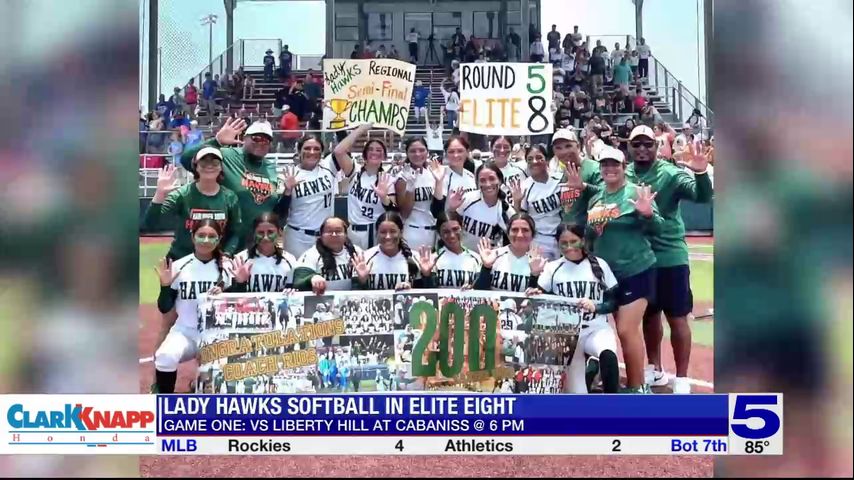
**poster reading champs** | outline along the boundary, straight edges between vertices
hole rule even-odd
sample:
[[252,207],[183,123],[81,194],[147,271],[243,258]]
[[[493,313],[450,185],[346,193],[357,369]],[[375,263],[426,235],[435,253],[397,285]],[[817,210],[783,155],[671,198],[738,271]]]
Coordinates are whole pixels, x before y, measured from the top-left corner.
[[553,94],[552,84],[553,68],[551,64],[511,63],[467,63],[461,65],[459,86],[461,103],[458,117],[460,131],[489,135],[528,135],[551,134],[554,130],[554,116],[552,112]]
[[531,298],[505,292],[438,290],[400,291],[332,292],[328,295],[295,294],[227,294],[205,299],[199,306],[201,337],[196,393],[321,393],[375,391],[413,391],[434,390],[517,393],[559,393],[565,390],[564,372],[574,354],[583,320],[571,299],[546,295]]
[[387,128],[402,135],[405,131],[414,84],[416,65],[392,59],[370,59],[360,60],[338,59],[328,59],[323,61],[324,87],[323,128],[329,130],[339,130],[352,128],[365,123],[373,123],[377,126]]

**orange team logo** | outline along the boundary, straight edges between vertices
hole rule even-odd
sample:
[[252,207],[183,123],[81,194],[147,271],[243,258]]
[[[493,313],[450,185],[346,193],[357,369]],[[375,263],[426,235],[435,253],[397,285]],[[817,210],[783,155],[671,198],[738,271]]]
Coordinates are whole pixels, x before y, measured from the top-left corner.
[[598,203],[592,207],[588,213],[588,224],[596,231],[598,235],[602,234],[607,223],[620,216],[620,210],[618,204],[612,204],[602,205]]
[[563,207],[564,212],[569,212],[577,200],[581,195],[581,191],[574,189],[566,189],[560,192],[560,200]]
[[256,204],[258,205],[262,204],[273,195],[274,190],[277,188],[277,184],[275,184],[265,177],[252,172],[243,172],[241,181],[241,185],[251,193]]
[[191,209],[189,218],[185,222],[185,228],[191,232],[196,223],[206,219],[210,219],[216,221],[224,232],[228,221],[227,220],[226,212],[218,210],[196,209]]

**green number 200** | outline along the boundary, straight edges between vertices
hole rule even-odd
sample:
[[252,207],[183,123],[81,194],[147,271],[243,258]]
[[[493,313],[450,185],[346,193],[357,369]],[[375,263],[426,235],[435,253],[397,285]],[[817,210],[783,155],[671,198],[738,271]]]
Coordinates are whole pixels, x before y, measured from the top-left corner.
[[[463,356],[465,339],[465,329],[466,313],[458,303],[446,303],[442,309],[438,326],[439,330],[439,343],[438,352],[429,352],[425,360],[425,351],[433,339],[437,326],[437,309],[427,302],[417,302],[411,307],[409,315],[409,324],[414,329],[421,329],[422,333],[412,352],[412,376],[436,376],[436,363],[438,362],[442,375],[451,378],[460,374],[465,360]],[[475,306],[468,316],[469,328],[468,357],[469,372],[495,369],[496,336],[498,320],[495,310],[489,305],[483,304]],[[486,325],[485,358],[485,365],[480,366],[480,331],[482,320]],[[456,327],[453,339],[449,338],[450,332],[450,320],[453,316]],[[451,352],[455,353],[451,364]]]

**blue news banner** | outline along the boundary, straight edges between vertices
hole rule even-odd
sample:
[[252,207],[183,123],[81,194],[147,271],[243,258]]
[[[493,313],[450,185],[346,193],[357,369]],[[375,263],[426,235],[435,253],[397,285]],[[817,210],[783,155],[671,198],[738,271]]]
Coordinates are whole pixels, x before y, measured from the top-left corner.
[[272,395],[157,395],[156,431],[161,453],[206,454],[485,454],[684,454],[707,455],[750,454],[782,454],[782,394],[644,395],[498,395],[442,394]]

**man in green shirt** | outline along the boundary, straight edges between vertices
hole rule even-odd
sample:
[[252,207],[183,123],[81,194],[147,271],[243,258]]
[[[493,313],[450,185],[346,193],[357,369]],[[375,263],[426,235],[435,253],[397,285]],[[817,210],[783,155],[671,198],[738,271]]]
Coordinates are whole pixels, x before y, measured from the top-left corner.
[[667,384],[667,378],[661,370],[660,347],[663,335],[660,312],[664,312],[671,329],[671,340],[677,372],[673,384],[673,393],[691,393],[687,377],[692,339],[687,317],[694,307],[690,283],[689,254],[685,237],[685,228],[680,209],[680,201],[685,200],[701,203],[711,202],[713,195],[713,187],[707,171],[708,159],[702,152],[696,152],[692,143],[680,164],[693,171],[693,175],[678,166],[657,158],[657,145],[653,130],[646,126],[638,126],[630,133],[628,149],[633,162],[628,166],[626,176],[633,183],[648,185],[656,195],[656,204],[664,222],[657,234],[651,237],[651,244],[656,257],[656,271],[657,292],[656,301],[648,306],[644,318],[644,334],[648,360],[655,368],[646,370],[651,377],[647,379],[652,385],[661,386]]
[[[240,119],[227,119],[222,128],[217,132],[216,137],[193,148],[184,151],[181,157],[181,164],[189,171],[191,161],[199,149],[210,146],[221,149],[224,177],[222,185],[236,194],[241,212],[241,229],[237,234],[239,238],[237,252],[242,249],[255,218],[264,213],[271,212],[278,201],[279,195],[276,166],[274,161],[265,158],[270,151],[273,136],[269,122],[255,122],[246,130],[246,122]],[[242,141],[238,138],[245,128],[245,135]]]

